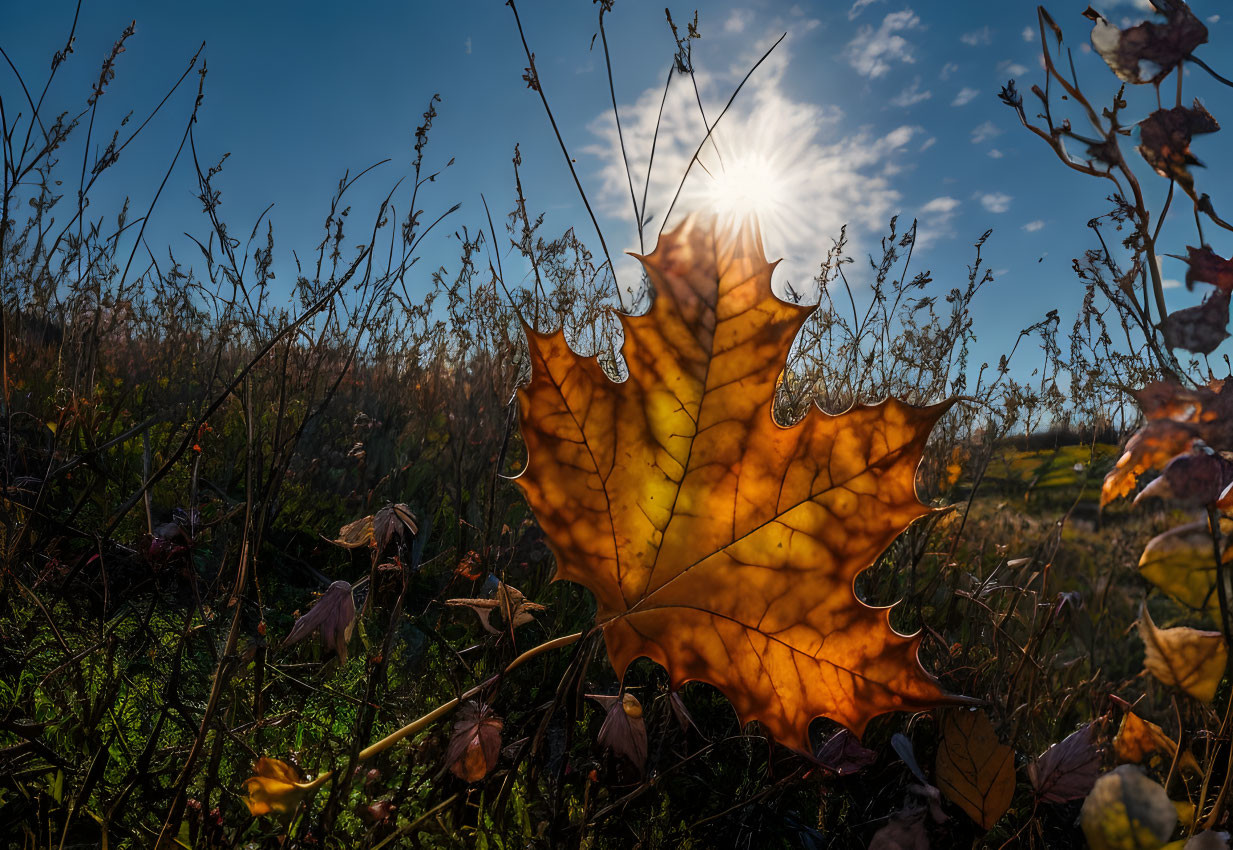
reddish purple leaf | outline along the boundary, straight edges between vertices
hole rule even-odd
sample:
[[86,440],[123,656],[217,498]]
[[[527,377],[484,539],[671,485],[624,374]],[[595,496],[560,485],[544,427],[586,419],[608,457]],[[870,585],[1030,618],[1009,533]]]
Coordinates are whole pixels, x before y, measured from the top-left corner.
[[864,747],[856,736],[846,729],[841,729],[824,742],[818,751],[816,757],[826,771],[837,776],[844,776],[854,774],[876,762],[877,758],[876,752]]
[[469,783],[478,782],[494,768],[500,756],[503,721],[485,704],[469,700],[460,710],[447,750],[446,761],[451,771],[460,778]]
[[1230,294],[1223,290],[1216,290],[1207,296],[1201,304],[1172,312],[1159,324],[1168,346],[1200,354],[1211,354],[1229,335],[1227,328],[1229,317]]
[[1049,747],[1044,753],[1028,766],[1027,773],[1039,799],[1044,802],[1061,803],[1086,797],[1099,776],[1100,760],[1093,736],[1093,725],[1088,723],[1062,741]]
[[588,695],[606,708],[605,719],[598,734],[598,744],[627,759],[640,770],[644,770],[647,753],[647,734],[641,704],[633,694],[626,692],[622,697],[599,695]]
[[344,581],[334,581],[308,612],[299,618],[283,643],[284,647],[294,644],[313,632],[318,631],[325,646],[337,653],[341,663],[346,663],[348,655],[347,645],[355,625],[356,613],[351,584]]
[[1189,452],[1174,457],[1165,467],[1161,475],[1142,490],[1136,498],[1135,503],[1151,497],[1170,498],[1197,505],[1215,504],[1229,485],[1233,483],[1233,465],[1201,441],[1195,440]]

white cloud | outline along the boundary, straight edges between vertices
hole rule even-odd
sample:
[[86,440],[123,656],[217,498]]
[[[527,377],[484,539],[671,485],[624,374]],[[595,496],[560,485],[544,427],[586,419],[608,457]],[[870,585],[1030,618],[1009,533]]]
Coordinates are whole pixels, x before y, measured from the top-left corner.
[[1001,134],[1003,130],[992,122],[987,120],[972,130],[971,135],[971,141],[975,144],[980,144]]
[[753,15],[752,11],[744,9],[733,9],[724,24],[724,30],[728,33],[741,33],[753,19]]
[[920,152],[924,152],[934,145],[935,145],[937,141],[936,137],[931,136],[925,140],[922,144],[919,149]]
[[1169,278],[1164,278],[1162,281],[1162,289],[1173,289],[1182,287],[1182,282],[1178,280]]
[[1025,26],[1021,33],[1022,39],[1026,42],[1033,42],[1035,35],[1035,30],[1029,26]]
[[996,159],[1000,159],[1004,157],[1004,155],[999,149],[995,148],[991,148],[986,154],[991,158]]
[[890,101],[891,105],[902,107],[908,107],[926,100],[931,99],[932,93],[928,90],[920,91],[921,78],[916,76],[911,85],[902,90],[899,94]]
[[960,39],[963,44],[970,46],[988,45],[992,43],[992,32],[987,25],[978,30],[961,34]]
[[[767,256],[785,258],[775,275],[778,287],[787,279],[799,290],[810,291],[812,278],[831,241],[849,223],[850,248],[858,257],[862,240],[880,234],[890,216],[900,211],[903,198],[887,167],[904,160],[910,166],[913,149],[923,136],[919,128],[905,125],[881,132],[849,122],[839,108],[796,99],[786,91],[785,77],[789,51],[782,44],[750,79],[693,166],[666,226],[672,227],[691,211],[716,209],[715,186],[726,172],[735,173],[757,156],[781,198],[762,220]],[[598,212],[608,219],[608,240],[622,288],[641,280],[641,267],[633,259],[619,258],[619,251],[640,249],[616,125],[607,109],[589,123],[594,140],[581,151],[593,158],[591,168],[600,188],[593,197]],[[643,250],[650,252],[689,162],[705,133],[691,86],[672,86],[659,128],[645,214],[652,219],[646,226]],[[663,88],[655,84],[621,107],[621,121],[637,194],[641,198]],[[723,103],[749,64],[737,64],[713,73],[698,69],[698,82],[704,103]],[[710,107],[707,115],[714,121],[719,108]]]
[[971,87],[963,87],[953,100],[951,105],[957,107],[963,106],[969,103],[980,94],[979,90]]
[[944,196],[933,199],[920,208],[921,213],[928,213],[947,214],[951,213],[960,205],[960,201],[952,197],[947,196]]
[[876,2],[882,2],[882,0],[855,0],[848,12],[848,16],[849,20],[854,20],[860,15],[864,8]]
[[946,81],[955,71],[959,70],[959,64],[952,62],[946,62],[939,71],[939,78]]
[[998,70],[1015,77],[1018,77],[1028,73],[1029,69],[1025,66],[1011,60],[1005,60],[998,65]]
[[976,197],[987,211],[998,214],[1007,212],[1014,197],[998,191],[993,193],[978,193]]
[[1046,226],[1044,221],[1039,219],[1028,222],[1022,226],[1023,230],[1030,233],[1036,232],[1042,229]]
[[1221,14],[1214,14],[1206,18],[1207,23],[1212,24],[1218,23],[1221,19]]
[[920,29],[920,18],[908,8],[904,10],[887,15],[876,29],[871,26],[863,26],[853,38],[847,52],[849,63],[860,73],[873,79],[882,76],[890,71],[893,62],[914,63],[913,45],[897,33]]

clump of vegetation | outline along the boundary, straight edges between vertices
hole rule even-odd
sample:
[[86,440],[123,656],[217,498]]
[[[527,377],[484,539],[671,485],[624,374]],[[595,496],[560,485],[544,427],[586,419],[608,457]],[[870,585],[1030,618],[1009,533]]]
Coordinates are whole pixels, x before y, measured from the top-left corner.
[[[370,172],[343,176],[286,307],[274,295],[274,226],[224,220],[217,164],[200,161],[189,114],[179,156],[195,170],[202,216],[195,257],[159,259],[142,237],[160,199],[98,215],[90,190],[147,124],[127,120],[100,150],[95,119],[132,29],[122,33],[81,108],[55,117],[22,78],[23,109],[0,109],[4,164],[0,222],[0,437],[0,822],[19,846],[623,846],[1116,847],[1137,822],[1141,847],[1229,827],[1233,742],[1227,651],[1233,631],[1227,558],[1231,394],[1206,358],[1226,335],[1232,268],[1203,238],[1202,226],[1230,229],[1190,174],[1189,138],[1215,123],[1201,105],[1163,107],[1139,121],[1142,158],[1171,185],[1154,221],[1125,144],[1125,92],[1099,111],[1055,61],[1062,30],[1041,10],[1046,86],[1031,88],[1044,112],[1031,116],[1012,80],[1001,97],[1073,170],[1114,183],[1113,212],[1090,222],[1100,247],[1075,263],[1087,299],[1063,349],[1057,312],[1043,313],[996,365],[972,363],[972,305],[992,282],[980,235],[966,280],[949,287],[910,267],[918,229],[892,220],[864,279],[839,233],[819,268],[817,309],[766,300],[800,334],[754,382],[765,392],[765,420],[734,413],[722,422],[786,434],[833,427],[827,491],[842,489],[830,466],[854,465],[863,507],[790,528],[829,541],[836,568],[803,558],[801,580],[856,586],[813,634],[838,643],[838,620],[892,602],[890,649],[831,663],[860,684],[833,688],[824,671],[768,704],[790,664],[722,642],[721,629],[661,613],[639,641],[614,650],[622,628],[656,591],[630,595],[600,568],[585,512],[608,426],[562,425],[550,405],[579,410],[562,363],[614,394],[658,380],[697,383],[685,357],[663,368],[706,320],[670,321],[652,288],[619,293],[604,241],[597,256],[575,229],[552,235],[522,188],[519,150],[511,159],[513,201],[506,217],[470,222],[446,199],[450,161],[429,143],[440,99],[431,98],[416,130],[407,176],[373,211],[352,210],[347,192]],[[1182,0],[1156,0],[1163,19],[1123,31],[1096,17],[1093,42],[1120,80],[1162,91],[1207,36]],[[1167,313],[1157,262],[1174,185],[1192,201],[1200,227],[1187,281],[1211,287],[1200,304]],[[821,454],[774,452],[742,435],[696,443],[717,468],[729,451],[805,465]],[[423,240],[446,223],[456,230],[457,266],[412,277]],[[754,593],[714,581],[695,600],[737,622]],[[690,83],[697,17],[677,35],[670,85]],[[656,334],[657,368],[630,361],[629,329]],[[1093,125],[1094,139],[1053,114],[1054,85]],[[1045,364],[1024,382],[1012,360],[1026,339],[1043,348]],[[196,82],[199,107],[208,79],[196,56],[170,90]],[[701,414],[643,406],[650,427]],[[644,480],[623,490],[626,509],[663,483]],[[69,149],[88,154],[76,180],[58,163]],[[530,46],[525,81],[544,97]],[[590,446],[592,473],[573,463],[578,444]],[[659,531],[689,512],[646,516]],[[894,695],[879,702],[863,688],[876,679]],[[72,33],[47,82],[71,59]],[[1125,232],[1121,246],[1106,244],[1109,223]],[[653,255],[649,283],[669,279]],[[700,548],[713,525],[689,527]]]

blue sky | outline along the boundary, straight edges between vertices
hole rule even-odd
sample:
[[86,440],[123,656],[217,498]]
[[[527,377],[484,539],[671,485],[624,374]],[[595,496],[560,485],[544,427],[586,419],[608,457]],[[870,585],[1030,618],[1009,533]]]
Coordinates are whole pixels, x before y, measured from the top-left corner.
[[[985,255],[998,277],[976,306],[982,357],[1005,351],[1016,332],[1054,308],[1071,317],[1081,295],[1070,261],[1092,244],[1085,222],[1106,210],[1110,184],[1072,174],[996,100],[999,87],[1012,76],[1024,92],[1042,79],[1034,2],[859,0],[821,3],[742,0],[704,5],[693,55],[703,104],[713,120],[745,71],[780,34],[788,36],[746,86],[720,128],[719,151],[735,159],[757,149],[784,187],[781,209],[768,211],[767,253],[786,257],[780,275],[804,285],[845,221],[857,250],[873,247],[889,216],[919,217],[924,240],[918,263],[946,287],[963,282],[976,237],[993,227]],[[513,206],[513,144],[521,143],[524,185],[533,209],[544,210],[549,234],[571,226],[599,249],[537,96],[521,80],[526,62],[510,10],[497,0],[438,3],[215,2],[207,5],[143,0],[84,0],[75,51],[48,99],[56,110],[79,107],[108,48],[131,19],[138,23],[100,114],[104,127],[156,104],[203,40],[210,73],[196,138],[203,165],[231,152],[219,182],[232,233],[247,233],[257,215],[272,201],[280,284],[290,285],[292,248],[304,257],[319,240],[330,196],[342,174],[391,158],[362,181],[351,198],[356,217],[368,222],[380,198],[409,170],[413,132],[432,93],[442,97],[426,160],[431,169],[455,161],[420,199],[430,219],[457,201],[464,205],[416,267],[425,287],[432,269],[456,263],[455,228],[484,224],[481,192],[498,218]],[[547,94],[614,254],[638,247],[625,177],[614,140],[607,84],[592,3],[524,0],[520,13]],[[659,2],[618,1],[607,21],[618,99],[632,162],[640,176],[674,44]],[[127,193],[142,213],[172,159],[196,90],[186,85],[101,183],[93,210],[101,215]],[[9,1],[0,44],[36,88],[69,28],[75,4],[69,0]],[[687,79],[677,77],[661,129],[647,211],[656,230],[685,163],[704,133]],[[182,162],[170,179],[146,238],[193,260],[184,232],[204,229],[191,170]],[[1116,89],[1112,75],[1086,45],[1091,24],[1080,15],[1088,0],[1061,0],[1047,4],[1074,47],[1080,81],[1107,101]],[[1194,151],[1211,167],[1197,171],[1200,188],[1218,199],[1230,196],[1229,160],[1220,160],[1218,135],[1197,140]],[[1179,254],[1196,239],[1188,204],[1174,204],[1163,250]],[[1228,38],[1233,17],[1218,0],[1196,0],[1191,7],[1207,22],[1216,46]],[[1187,97],[1199,96],[1219,119],[1232,94],[1187,69]],[[1146,0],[1092,2],[1119,26],[1146,18]],[[1197,303],[1199,297],[1174,284],[1185,275],[1181,263],[1165,260],[1171,308]],[[1149,86],[1130,90],[1131,115],[1144,116],[1155,106]],[[699,174],[685,195],[683,209],[708,203],[705,174]],[[2,69],[0,93],[11,111],[21,98],[11,73]],[[1233,74],[1217,46],[1198,51],[1227,76]],[[633,260],[620,259],[617,274],[628,284],[638,279]],[[1151,198],[1160,199],[1167,185],[1143,168]],[[1233,246],[1208,230],[1215,249],[1227,256]],[[672,7],[678,24],[692,17],[692,5]]]

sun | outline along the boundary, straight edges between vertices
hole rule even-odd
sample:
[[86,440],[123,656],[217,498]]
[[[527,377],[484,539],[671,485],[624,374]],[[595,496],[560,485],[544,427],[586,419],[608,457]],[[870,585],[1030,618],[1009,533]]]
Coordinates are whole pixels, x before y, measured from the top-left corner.
[[752,215],[764,223],[776,217],[783,210],[789,194],[785,172],[772,158],[759,151],[747,151],[736,155],[725,157],[714,163],[710,173],[711,180],[707,192],[711,208],[723,218],[740,218]]

